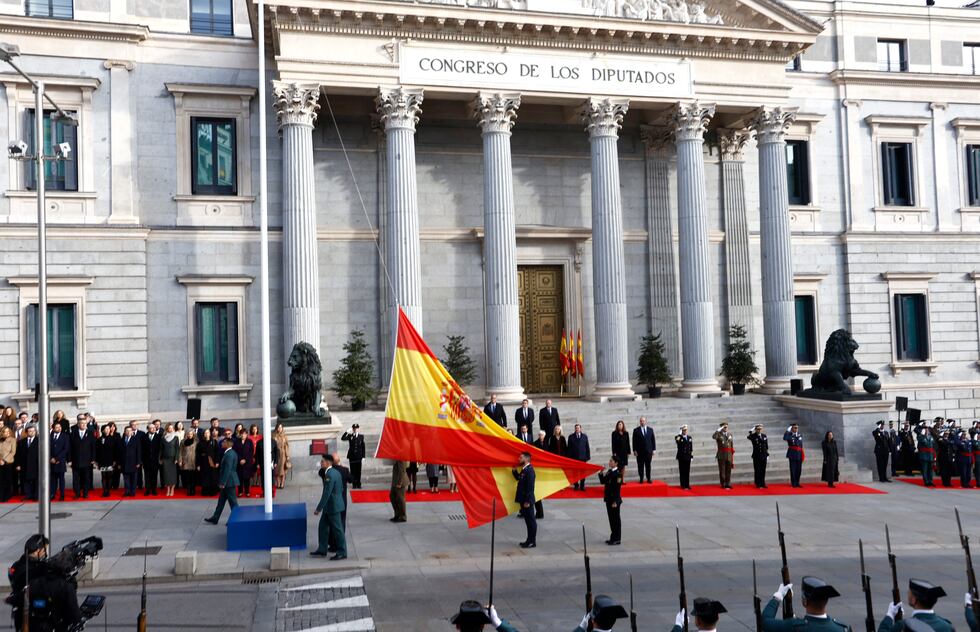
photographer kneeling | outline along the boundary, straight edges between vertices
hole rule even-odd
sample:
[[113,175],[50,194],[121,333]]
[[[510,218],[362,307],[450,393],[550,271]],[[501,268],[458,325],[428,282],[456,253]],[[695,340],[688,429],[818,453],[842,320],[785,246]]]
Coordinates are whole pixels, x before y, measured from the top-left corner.
[[73,574],[67,573],[64,568],[48,559],[48,540],[41,534],[35,534],[26,541],[24,555],[9,568],[8,575],[12,591],[6,602],[12,606],[15,630],[23,630],[23,611],[26,596],[30,604],[30,631],[35,632],[67,632],[79,626],[85,621],[78,604]]

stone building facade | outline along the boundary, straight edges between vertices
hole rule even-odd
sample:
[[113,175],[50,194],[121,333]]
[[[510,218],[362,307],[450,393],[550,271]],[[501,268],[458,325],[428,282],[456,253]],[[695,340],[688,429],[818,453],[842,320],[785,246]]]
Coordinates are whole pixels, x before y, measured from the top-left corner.
[[[680,393],[694,396],[722,390],[717,376],[731,324],[745,325],[757,350],[765,387],[774,391],[815,370],[830,332],[847,327],[861,344],[860,361],[883,376],[886,396],[906,395],[934,414],[972,418],[980,407],[980,103],[980,13],[973,9],[814,0],[721,2],[549,0],[324,0],[271,4],[263,24],[269,44],[269,190],[273,357],[279,367],[294,341],[315,340],[329,376],[351,329],[364,329],[376,360],[378,387],[387,380],[396,298],[438,351],[448,335],[463,335],[479,370],[472,392],[496,392],[505,400],[555,390],[560,330],[583,332],[587,395],[628,396],[640,336],[662,331]],[[62,106],[79,114],[74,161],[50,175],[63,190],[49,192],[49,275],[58,371],[51,408],[90,409],[102,418],[182,414],[188,398],[201,397],[205,413],[246,418],[259,408],[258,140],[256,10],[244,1],[170,2],[0,0],[0,40],[20,45],[22,67],[41,78]],[[0,395],[28,407],[32,380],[30,325],[37,292],[33,184],[22,163],[4,161],[0,177],[7,184],[0,213]],[[8,142],[25,136],[33,102],[28,84],[4,70],[0,122]]]

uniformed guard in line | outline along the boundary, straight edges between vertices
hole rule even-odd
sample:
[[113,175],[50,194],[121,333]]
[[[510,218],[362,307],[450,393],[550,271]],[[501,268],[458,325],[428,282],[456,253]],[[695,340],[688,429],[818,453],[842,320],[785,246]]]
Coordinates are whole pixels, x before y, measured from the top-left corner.
[[605,595],[597,595],[594,600],[592,610],[586,614],[578,626],[573,632],[586,632],[589,628],[590,620],[593,626],[592,632],[610,632],[618,619],[629,618],[627,611],[612,598]]
[[934,487],[933,478],[933,471],[936,454],[936,447],[935,440],[929,429],[923,429],[919,435],[918,444],[918,457],[920,465],[923,483],[927,487]]
[[898,613],[903,611],[903,605],[899,603],[891,603],[885,616],[879,625],[878,632],[901,632],[905,630],[912,632],[953,632],[953,627],[950,621],[936,615],[933,609],[939,598],[947,595],[941,586],[936,586],[925,580],[910,579],[907,597],[909,606],[913,609],[911,615],[900,621],[895,620]]
[[462,632],[482,632],[487,624],[491,625],[499,632],[518,632],[511,625],[500,619],[493,605],[486,609],[478,601],[468,600],[462,602],[458,612],[450,619],[450,623],[454,624],[456,629]]
[[690,468],[693,457],[693,442],[691,437],[688,432],[688,425],[683,425],[679,427],[680,434],[675,436],[675,442],[677,447],[676,456],[679,472],[679,481],[681,489],[690,490]]
[[[719,619],[719,615],[728,611],[720,602],[705,598],[694,598],[692,612],[697,629],[701,632],[713,632],[716,628]],[[681,632],[684,628],[684,621],[686,614],[682,609],[675,619],[675,624],[670,632]]]
[[805,460],[805,453],[803,443],[803,438],[799,431],[798,425],[794,423],[788,428],[784,434],[783,439],[787,444],[786,458],[788,459],[790,472],[791,486],[795,488],[802,487],[800,480],[801,478],[803,464]]
[[768,436],[764,433],[764,428],[762,424],[756,424],[747,438],[752,443],[752,457],[754,472],[754,482],[756,487],[760,489],[767,489],[766,478],[766,472],[769,454]]
[[850,632],[850,626],[835,620],[827,615],[827,604],[830,598],[841,596],[839,592],[832,586],[818,578],[805,575],[802,579],[802,604],[806,612],[805,618],[777,619],[777,614],[786,594],[792,590],[792,584],[781,585],[763,610],[763,632]]

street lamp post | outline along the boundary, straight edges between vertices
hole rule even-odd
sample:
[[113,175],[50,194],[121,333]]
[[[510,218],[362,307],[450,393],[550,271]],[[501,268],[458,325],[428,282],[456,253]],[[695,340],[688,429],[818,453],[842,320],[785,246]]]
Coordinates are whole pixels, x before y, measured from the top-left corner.
[[[67,142],[57,145],[54,155],[46,156],[44,152],[44,119],[43,102],[45,97],[55,109],[52,118],[77,126],[77,121],[60,107],[45,93],[43,81],[36,81],[17,66],[11,59],[19,55],[19,49],[15,46],[0,42],[0,61],[6,62],[32,85],[35,98],[34,155],[27,154],[27,145],[21,141],[14,141],[8,148],[8,156],[14,160],[33,162],[36,172],[38,251],[38,291],[39,299],[37,323],[37,332],[28,332],[28,335],[38,335],[38,355],[36,369],[38,380],[38,421],[37,436],[39,443],[38,531],[50,540],[50,453],[48,369],[46,241],[45,202],[45,161],[68,160],[71,149]],[[52,144],[57,139],[52,134]]]

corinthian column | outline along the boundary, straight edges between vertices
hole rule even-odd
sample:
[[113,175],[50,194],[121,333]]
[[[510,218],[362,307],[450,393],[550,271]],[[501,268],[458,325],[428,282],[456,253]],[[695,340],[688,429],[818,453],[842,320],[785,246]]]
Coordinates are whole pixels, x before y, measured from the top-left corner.
[[590,136],[591,152],[591,179],[594,304],[597,382],[593,396],[599,398],[634,397],[629,380],[629,368],[626,305],[625,270],[622,211],[618,154],[618,132],[629,104],[628,100],[591,98],[583,105],[582,116]]
[[287,358],[296,343],[307,342],[319,350],[320,338],[316,208],[315,199],[313,142],[312,133],[318,110],[319,84],[274,82],[274,90],[276,115],[282,142],[283,203],[282,208],[283,240],[283,284],[284,350]]
[[397,307],[401,306],[421,334],[422,329],[419,218],[414,137],[423,99],[422,89],[406,89],[400,88],[382,89],[376,99],[377,110],[386,134],[387,197],[385,224],[385,263],[394,292],[392,303],[392,329],[397,332]]
[[726,280],[729,326],[738,325],[744,326],[751,340],[752,336],[752,293],[748,222],[745,195],[744,172],[744,147],[750,135],[746,130],[729,129],[719,131],[719,139],[722,173],[722,207],[724,220]]
[[678,105],[672,117],[677,149],[678,215],[680,265],[680,291],[683,365],[684,379],[680,390],[682,394],[693,395],[720,390],[716,377],[713,308],[710,289],[711,269],[703,151],[704,133],[714,112],[714,106],[695,103]]
[[759,152],[760,213],[763,307],[766,369],[765,390],[779,393],[789,387],[790,380],[797,375],[796,334],[791,236],[788,205],[786,148],[784,135],[795,116],[795,111],[774,108],[760,110],[752,124]]
[[497,394],[499,402],[518,402],[525,398],[520,378],[520,330],[517,279],[516,233],[510,137],[520,103],[520,96],[516,94],[488,94],[480,93],[473,105],[473,113],[482,131],[484,156],[485,290],[488,372],[487,387],[488,394]]

